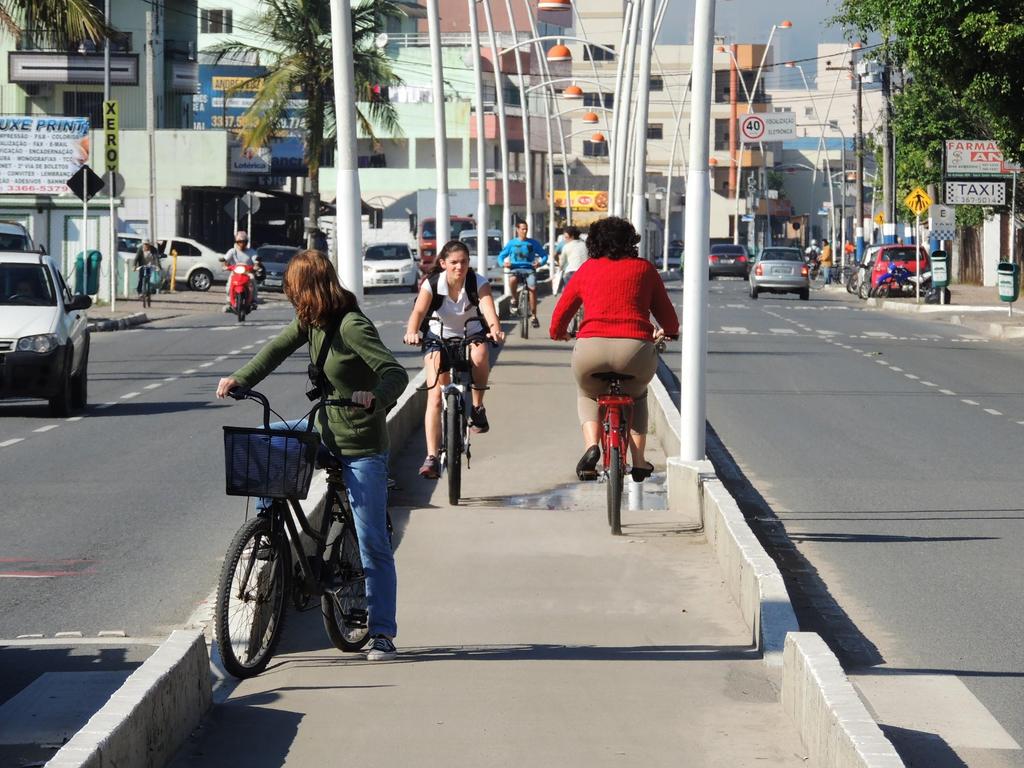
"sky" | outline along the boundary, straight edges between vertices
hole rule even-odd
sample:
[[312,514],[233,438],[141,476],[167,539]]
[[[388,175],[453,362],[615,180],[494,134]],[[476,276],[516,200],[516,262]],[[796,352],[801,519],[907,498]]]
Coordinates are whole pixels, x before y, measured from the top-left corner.
[[[767,41],[772,25],[787,19],[793,23],[793,29],[777,32],[774,41],[775,56],[778,61],[810,58],[816,56],[816,47],[819,42],[839,42],[843,40],[842,28],[827,25],[827,20],[837,12],[840,0],[773,0],[769,3],[762,0],[716,0],[716,34],[726,36],[729,40],[744,43],[763,43]],[[692,42],[695,0],[669,0],[669,5],[659,42],[688,44]]]

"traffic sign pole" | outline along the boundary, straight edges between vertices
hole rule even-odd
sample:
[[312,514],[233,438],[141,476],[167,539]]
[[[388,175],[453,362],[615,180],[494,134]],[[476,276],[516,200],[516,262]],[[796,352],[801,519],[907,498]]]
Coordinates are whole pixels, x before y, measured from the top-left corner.
[[915,243],[916,268],[915,297],[916,303],[920,304],[921,272],[920,249],[921,236],[920,238],[920,212],[916,216]]

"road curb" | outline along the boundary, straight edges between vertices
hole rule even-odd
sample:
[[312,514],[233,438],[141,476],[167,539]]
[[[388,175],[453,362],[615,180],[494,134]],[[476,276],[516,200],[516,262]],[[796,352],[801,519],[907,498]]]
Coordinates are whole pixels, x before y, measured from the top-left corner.
[[822,768],[898,768],[904,765],[891,743],[886,739],[849,682],[836,656],[816,633],[800,632],[795,612],[779,568],[752,531],[738,505],[716,473],[710,461],[680,461],[680,414],[661,377],[671,375],[663,360],[649,388],[652,429],[668,458],[668,507],[694,523],[697,530],[702,530],[718,561],[723,579],[740,610],[761,655],[768,675],[813,758]]
[[91,332],[106,332],[123,330],[150,322],[150,319],[146,313],[135,313],[121,318],[113,319],[97,319],[88,321],[88,327]]
[[873,768],[901,768],[905,764],[863,704],[835,656],[817,633],[793,632],[786,636],[781,699],[783,706],[797,727],[812,760],[819,765],[840,768],[868,767]]
[[164,765],[170,760],[189,734],[200,722],[211,703],[211,684],[209,670],[209,658],[203,633],[197,630],[175,630],[159,647],[154,654],[135,670],[99,711],[57,753],[47,764],[52,768],[102,768],[132,765]]

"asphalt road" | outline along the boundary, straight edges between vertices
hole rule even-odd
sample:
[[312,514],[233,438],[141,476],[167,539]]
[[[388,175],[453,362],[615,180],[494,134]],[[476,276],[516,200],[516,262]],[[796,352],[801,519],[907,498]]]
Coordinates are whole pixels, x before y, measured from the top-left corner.
[[[745,281],[710,282],[708,379],[708,421],[745,476],[732,481],[745,513],[784,567],[803,627],[821,631],[839,655],[898,747],[912,765],[1023,765],[1024,755],[1013,743],[1024,744],[1024,600],[1022,589],[1024,537],[1024,480],[1020,472],[1024,427],[1024,346],[993,342],[942,322],[870,310],[844,292],[813,290],[810,303],[789,296],[748,299]],[[974,727],[935,721],[946,697]],[[679,371],[678,344],[665,355],[673,371]],[[972,717],[974,698],[985,706]]]
[[[287,303],[268,304],[242,325],[228,314],[195,315],[152,323],[129,331],[92,334],[88,410],[67,420],[49,418],[44,401],[0,401],[0,486],[4,505],[0,514],[0,638],[74,631],[93,638],[101,631],[123,631],[133,637],[162,636],[185,621],[214,587],[225,547],[245,516],[244,500],[224,496],[222,424],[256,424],[260,416],[256,404],[214,400],[216,381],[235,370],[294,316]],[[419,366],[419,351],[400,345],[412,297],[408,292],[372,293],[362,307],[378,325],[384,340],[413,371]],[[304,413],[307,355],[300,351],[260,387],[280,413],[294,415]]]

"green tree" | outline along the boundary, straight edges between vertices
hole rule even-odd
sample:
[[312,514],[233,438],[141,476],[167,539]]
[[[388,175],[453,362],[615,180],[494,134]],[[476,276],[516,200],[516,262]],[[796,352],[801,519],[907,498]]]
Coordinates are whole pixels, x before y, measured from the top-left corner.
[[99,42],[105,38],[109,30],[98,7],[88,0],[0,0],[0,28],[19,40],[28,34],[37,45],[52,45],[56,47],[63,47],[70,43],[85,40]]
[[[253,103],[242,118],[241,140],[245,148],[265,147],[273,137],[285,134],[290,102],[300,101],[299,113],[309,180],[309,198],[307,244],[312,245],[320,214],[319,172],[323,152],[336,141],[329,0],[263,0],[260,12],[246,21],[246,26],[259,39],[256,45],[232,39],[207,50],[219,61],[227,60],[253,62],[265,70],[265,74],[238,85],[236,90],[256,90]],[[369,0],[352,9],[353,51],[358,126],[361,132],[375,140],[375,127],[394,133],[398,132],[397,113],[389,102],[374,98],[372,87],[378,85],[392,85],[400,82],[383,50],[376,45],[376,37],[385,29],[387,18],[399,18],[405,14],[393,0]],[[357,130],[355,125],[341,130]]]

